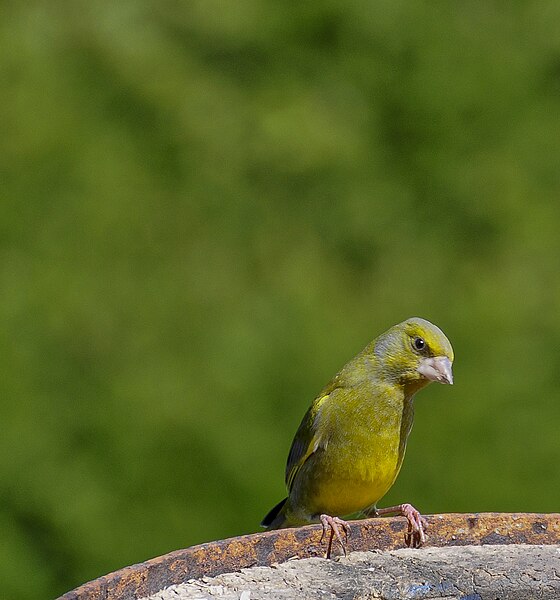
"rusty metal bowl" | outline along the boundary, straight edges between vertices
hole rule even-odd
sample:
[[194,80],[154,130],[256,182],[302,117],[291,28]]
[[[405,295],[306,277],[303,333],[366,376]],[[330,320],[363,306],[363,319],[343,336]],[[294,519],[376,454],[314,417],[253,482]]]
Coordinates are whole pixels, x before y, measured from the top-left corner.
[[[203,544],[180,550],[119,570],[84,584],[62,596],[57,600],[136,600],[156,593],[168,586],[204,576],[213,576],[254,566],[267,566],[294,558],[303,558],[324,555],[325,545],[321,541],[321,526],[312,525],[304,527],[252,534]],[[560,514],[498,513],[480,513],[476,514],[448,514],[425,516],[429,523],[427,547],[497,544],[560,544]],[[406,520],[400,517],[359,520],[351,522],[348,550],[392,550],[405,546]]]

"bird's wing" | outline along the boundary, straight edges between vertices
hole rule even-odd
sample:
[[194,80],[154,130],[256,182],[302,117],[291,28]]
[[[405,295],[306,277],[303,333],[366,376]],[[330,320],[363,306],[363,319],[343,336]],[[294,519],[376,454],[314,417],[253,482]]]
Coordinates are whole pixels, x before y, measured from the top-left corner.
[[323,439],[317,428],[317,419],[324,405],[340,387],[339,382],[335,379],[322,392],[315,400],[305,415],[295,435],[288,457],[285,478],[288,491],[291,490],[296,476],[301,467],[306,461],[321,445],[326,443],[327,440]]

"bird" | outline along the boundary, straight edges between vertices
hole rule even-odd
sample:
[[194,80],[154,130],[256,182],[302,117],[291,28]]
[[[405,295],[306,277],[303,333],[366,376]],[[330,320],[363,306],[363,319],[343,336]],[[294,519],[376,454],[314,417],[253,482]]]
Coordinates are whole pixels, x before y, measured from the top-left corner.
[[358,513],[367,517],[394,514],[406,517],[408,523],[407,544],[417,547],[424,543],[427,522],[411,504],[406,503],[385,508],[377,508],[377,504],[393,485],[400,471],[413,422],[415,394],[431,382],[453,385],[452,367],[454,356],[451,344],[441,329],[423,318],[411,317],[392,327],[371,342],[342,368],[315,398],[302,420],[293,440],[288,456],[285,474],[288,496],[271,509],[260,524],[267,529],[294,527],[312,523],[322,523],[323,537],[330,531],[326,557],[330,557],[335,536],[345,555],[350,526],[342,517]]

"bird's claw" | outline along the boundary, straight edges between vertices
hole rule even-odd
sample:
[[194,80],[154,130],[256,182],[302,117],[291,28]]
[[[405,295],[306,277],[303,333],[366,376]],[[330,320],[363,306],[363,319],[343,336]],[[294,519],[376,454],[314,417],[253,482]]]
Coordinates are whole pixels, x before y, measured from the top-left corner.
[[408,530],[405,539],[407,546],[417,548],[424,544],[426,540],[425,530],[428,526],[427,520],[410,504],[406,503],[406,504],[401,505],[401,514],[408,520]]
[[365,515],[376,517],[391,514],[396,514],[406,517],[408,524],[408,529],[405,535],[405,542],[410,547],[418,548],[425,543],[426,539],[425,531],[428,526],[427,520],[410,504],[407,503],[387,508],[378,509],[374,507],[367,511]]
[[[326,558],[331,558],[332,544],[335,535],[345,556],[347,555],[346,548],[351,529],[349,524],[341,518],[335,516],[335,517],[325,514],[321,514],[320,519],[322,526],[322,534],[320,542],[322,542],[328,530],[330,530],[329,540],[326,554]],[[344,533],[344,540],[340,531],[341,526]]]

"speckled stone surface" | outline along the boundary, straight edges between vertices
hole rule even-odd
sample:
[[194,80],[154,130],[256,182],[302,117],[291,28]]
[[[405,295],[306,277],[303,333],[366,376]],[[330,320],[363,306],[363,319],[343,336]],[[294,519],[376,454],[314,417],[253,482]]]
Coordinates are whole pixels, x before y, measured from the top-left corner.
[[355,552],[334,561],[317,558],[300,559],[269,567],[254,567],[213,577],[205,577],[168,588],[149,597],[149,600],[232,600],[341,599],[420,600],[424,599],[505,600],[560,599],[560,546],[495,545],[439,548],[411,549],[375,552]]

